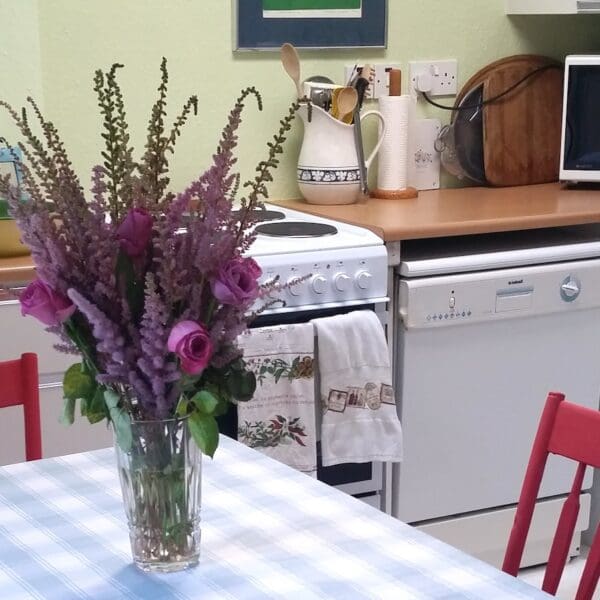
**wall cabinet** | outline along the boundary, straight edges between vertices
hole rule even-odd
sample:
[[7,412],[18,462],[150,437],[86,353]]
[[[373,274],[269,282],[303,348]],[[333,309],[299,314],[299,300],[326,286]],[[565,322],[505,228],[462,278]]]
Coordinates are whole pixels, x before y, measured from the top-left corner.
[[506,14],[600,14],[600,0],[505,0],[505,10]]
[[[43,325],[31,317],[21,317],[19,303],[14,300],[0,301],[0,360],[10,360],[18,357],[25,352],[34,352],[38,354],[40,381],[40,406],[42,430],[42,448],[44,457],[49,457],[106,447],[112,444],[112,436],[105,423],[90,425],[88,421],[76,416],[75,424],[67,428],[58,422],[62,404],[62,376],[67,367],[78,360],[76,356],[61,354],[53,348],[56,338],[44,330]],[[21,407],[3,408],[0,417],[0,464],[7,464],[24,461],[24,446],[23,415]]]

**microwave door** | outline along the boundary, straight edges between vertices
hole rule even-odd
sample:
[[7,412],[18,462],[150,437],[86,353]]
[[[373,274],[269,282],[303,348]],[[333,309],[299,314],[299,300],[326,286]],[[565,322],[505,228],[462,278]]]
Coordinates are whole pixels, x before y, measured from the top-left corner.
[[564,135],[564,160],[563,169],[574,171],[600,171],[600,65],[570,65],[568,75],[568,86],[566,98],[565,130]]

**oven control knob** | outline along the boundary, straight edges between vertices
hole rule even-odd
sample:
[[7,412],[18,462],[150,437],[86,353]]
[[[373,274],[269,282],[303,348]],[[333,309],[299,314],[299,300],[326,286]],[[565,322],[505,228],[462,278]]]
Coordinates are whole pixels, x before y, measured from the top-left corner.
[[369,272],[365,271],[361,271],[355,275],[355,280],[357,285],[361,290],[365,290],[369,288],[371,284],[372,276]]
[[288,290],[291,296],[300,296],[303,285],[303,282],[301,282],[301,278],[297,277],[290,277],[287,282],[289,286]]
[[311,283],[312,290],[317,294],[321,294],[325,292],[327,286],[327,282],[326,278],[320,275],[317,275],[312,278]]
[[351,278],[347,274],[343,273],[338,273],[334,278],[334,284],[336,289],[341,292],[346,291],[349,287],[351,283]]
[[562,282],[560,288],[560,293],[563,300],[567,302],[570,302],[574,300],[579,296],[581,289],[581,283],[576,277],[569,275]]

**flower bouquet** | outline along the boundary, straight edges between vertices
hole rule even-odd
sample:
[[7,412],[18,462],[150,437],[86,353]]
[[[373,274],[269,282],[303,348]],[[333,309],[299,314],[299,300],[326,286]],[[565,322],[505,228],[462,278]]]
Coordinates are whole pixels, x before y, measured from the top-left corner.
[[261,110],[261,96],[252,86],[243,91],[231,111],[209,169],[179,194],[169,190],[168,159],[186,121],[197,111],[197,98],[191,95],[170,128],[166,126],[167,66],[163,58],[160,84],[148,125],[145,151],[139,161],[134,160],[122,93],[116,76],[121,64],[95,73],[94,86],[103,120],[102,163],[92,169],[91,198],[87,199],[55,126],[42,115],[33,99],[27,98],[40,130],[37,135],[25,107],[18,113],[2,101],[23,135],[22,183],[17,190],[0,180],[0,195],[8,197],[10,209],[31,252],[38,276],[21,295],[22,314],[36,317],[62,339],[56,348],[82,357],[65,372],[62,422],[72,424],[78,402],[80,414],[94,424],[105,420],[112,425],[134,560],[142,569],[171,570],[197,564],[199,553],[199,521],[200,451],[212,457],[218,445],[218,417],[226,413],[230,405],[251,398],[255,388],[255,377],[246,367],[236,340],[256,314],[276,300],[270,295],[280,284],[259,285],[261,270],[253,259],[244,256],[253,241],[254,209],[259,208],[299,104],[294,102],[268,146],[268,157],[257,165],[255,178],[243,184],[248,194],[236,201],[241,177],[233,171],[237,132],[245,102],[252,96]]

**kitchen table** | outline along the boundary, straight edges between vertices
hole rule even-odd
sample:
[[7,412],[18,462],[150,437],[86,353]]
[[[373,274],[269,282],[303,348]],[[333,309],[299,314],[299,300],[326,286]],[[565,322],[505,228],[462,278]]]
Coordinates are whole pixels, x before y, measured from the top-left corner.
[[204,459],[201,558],[198,568],[169,575],[146,574],[133,567],[112,448],[0,468],[0,599],[35,598],[68,600],[72,598],[117,599],[231,599],[280,598],[309,600],[315,598],[391,598],[497,599],[546,598],[545,594],[353,498],[270,459],[227,438],[223,438],[214,460]]

